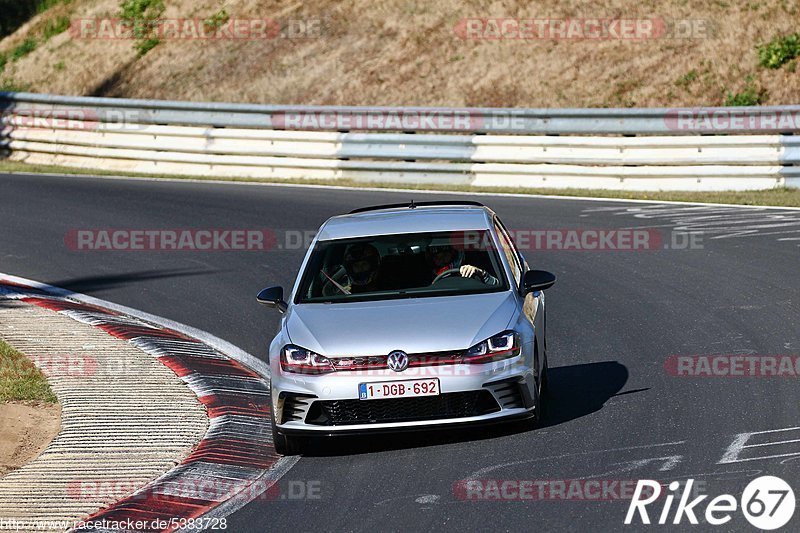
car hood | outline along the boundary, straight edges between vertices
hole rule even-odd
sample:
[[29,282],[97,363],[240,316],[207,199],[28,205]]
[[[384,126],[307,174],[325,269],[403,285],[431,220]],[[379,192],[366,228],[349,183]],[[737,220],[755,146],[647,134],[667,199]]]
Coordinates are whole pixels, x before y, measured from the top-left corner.
[[293,307],[286,317],[285,327],[292,343],[326,356],[358,356],[387,354],[394,350],[402,350],[408,353],[422,353],[465,349],[508,328],[517,308],[514,293],[507,291],[496,293],[413,299],[403,299],[333,304],[301,304]]

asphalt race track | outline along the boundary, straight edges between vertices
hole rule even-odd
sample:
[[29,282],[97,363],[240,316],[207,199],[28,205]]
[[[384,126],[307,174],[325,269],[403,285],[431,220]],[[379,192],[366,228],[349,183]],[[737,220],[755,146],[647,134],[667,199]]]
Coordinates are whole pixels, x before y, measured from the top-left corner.
[[[512,230],[652,228],[669,247],[650,250],[537,250],[524,252],[531,266],[556,272],[560,280],[547,295],[551,404],[544,426],[531,432],[515,426],[314,442],[310,451],[283,477],[280,492],[252,502],[229,518],[229,531],[411,531],[454,530],[567,531],[648,529],[623,525],[628,503],[608,494],[605,501],[552,498],[543,501],[465,501],[457,483],[467,480],[693,480],[706,495],[740,494],[752,477],[778,475],[800,490],[800,430],[758,434],[745,441],[765,446],[731,449],[738,434],[800,427],[800,382],[797,377],[675,377],[665,370],[665,362],[673,355],[800,355],[800,211],[768,210],[489,196],[479,199],[494,209]],[[280,315],[255,304],[257,290],[272,284],[291,285],[305,250],[287,249],[283,236],[315,231],[326,218],[364,205],[459,196],[291,187],[2,175],[0,179],[0,270],[113,301],[204,329],[262,358]],[[76,229],[185,229],[189,228],[263,228],[274,232],[283,248],[269,251],[74,251],[65,244],[65,235]],[[700,239],[691,249],[669,249],[675,227],[689,227]],[[719,530],[754,531],[740,513]],[[797,512],[789,528],[797,531]],[[657,521],[660,504],[650,514]]]

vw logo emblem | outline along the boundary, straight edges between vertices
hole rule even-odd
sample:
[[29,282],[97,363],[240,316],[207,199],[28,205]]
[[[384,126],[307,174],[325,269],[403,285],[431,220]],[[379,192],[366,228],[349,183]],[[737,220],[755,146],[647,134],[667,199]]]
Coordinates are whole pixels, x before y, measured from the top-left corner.
[[394,351],[389,354],[387,360],[387,367],[396,372],[402,372],[407,368],[409,364],[409,360],[408,356],[405,352],[397,350],[399,351]]

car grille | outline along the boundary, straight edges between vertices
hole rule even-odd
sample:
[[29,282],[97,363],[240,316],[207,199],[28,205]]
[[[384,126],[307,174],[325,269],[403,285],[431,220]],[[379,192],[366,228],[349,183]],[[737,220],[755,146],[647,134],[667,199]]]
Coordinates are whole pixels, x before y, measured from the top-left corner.
[[[331,358],[334,370],[339,371],[368,370],[366,369],[387,369],[387,355],[380,355],[378,356],[366,356],[350,357],[344,356]],[[463,352],[442,352],[438,353],[428,353],[408,354],[409,362],[409,367],[430,366],[453,364],[458,364],[463,362]]]
[[372,400],[351,400],[315,401],[309,410],[306,419],[307,424],[330,426],[341,425],[383,423],[458,418],[482,415],[499,411],[500,407],[488,390],[483,390],[441,394],[437,396]]

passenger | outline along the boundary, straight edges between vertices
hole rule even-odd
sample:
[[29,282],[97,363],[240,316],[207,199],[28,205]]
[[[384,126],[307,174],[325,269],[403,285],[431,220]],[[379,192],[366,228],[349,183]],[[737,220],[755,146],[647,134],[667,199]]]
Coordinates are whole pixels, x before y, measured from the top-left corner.
[[358,243],[348,246],[344,254],[344,261],[343,265],[349,279],[349,285],[344,288],[351,293],[365,293],[375,291],[379,289],[378,283],[381,260],[379,252],[373,245],[366,243]]

